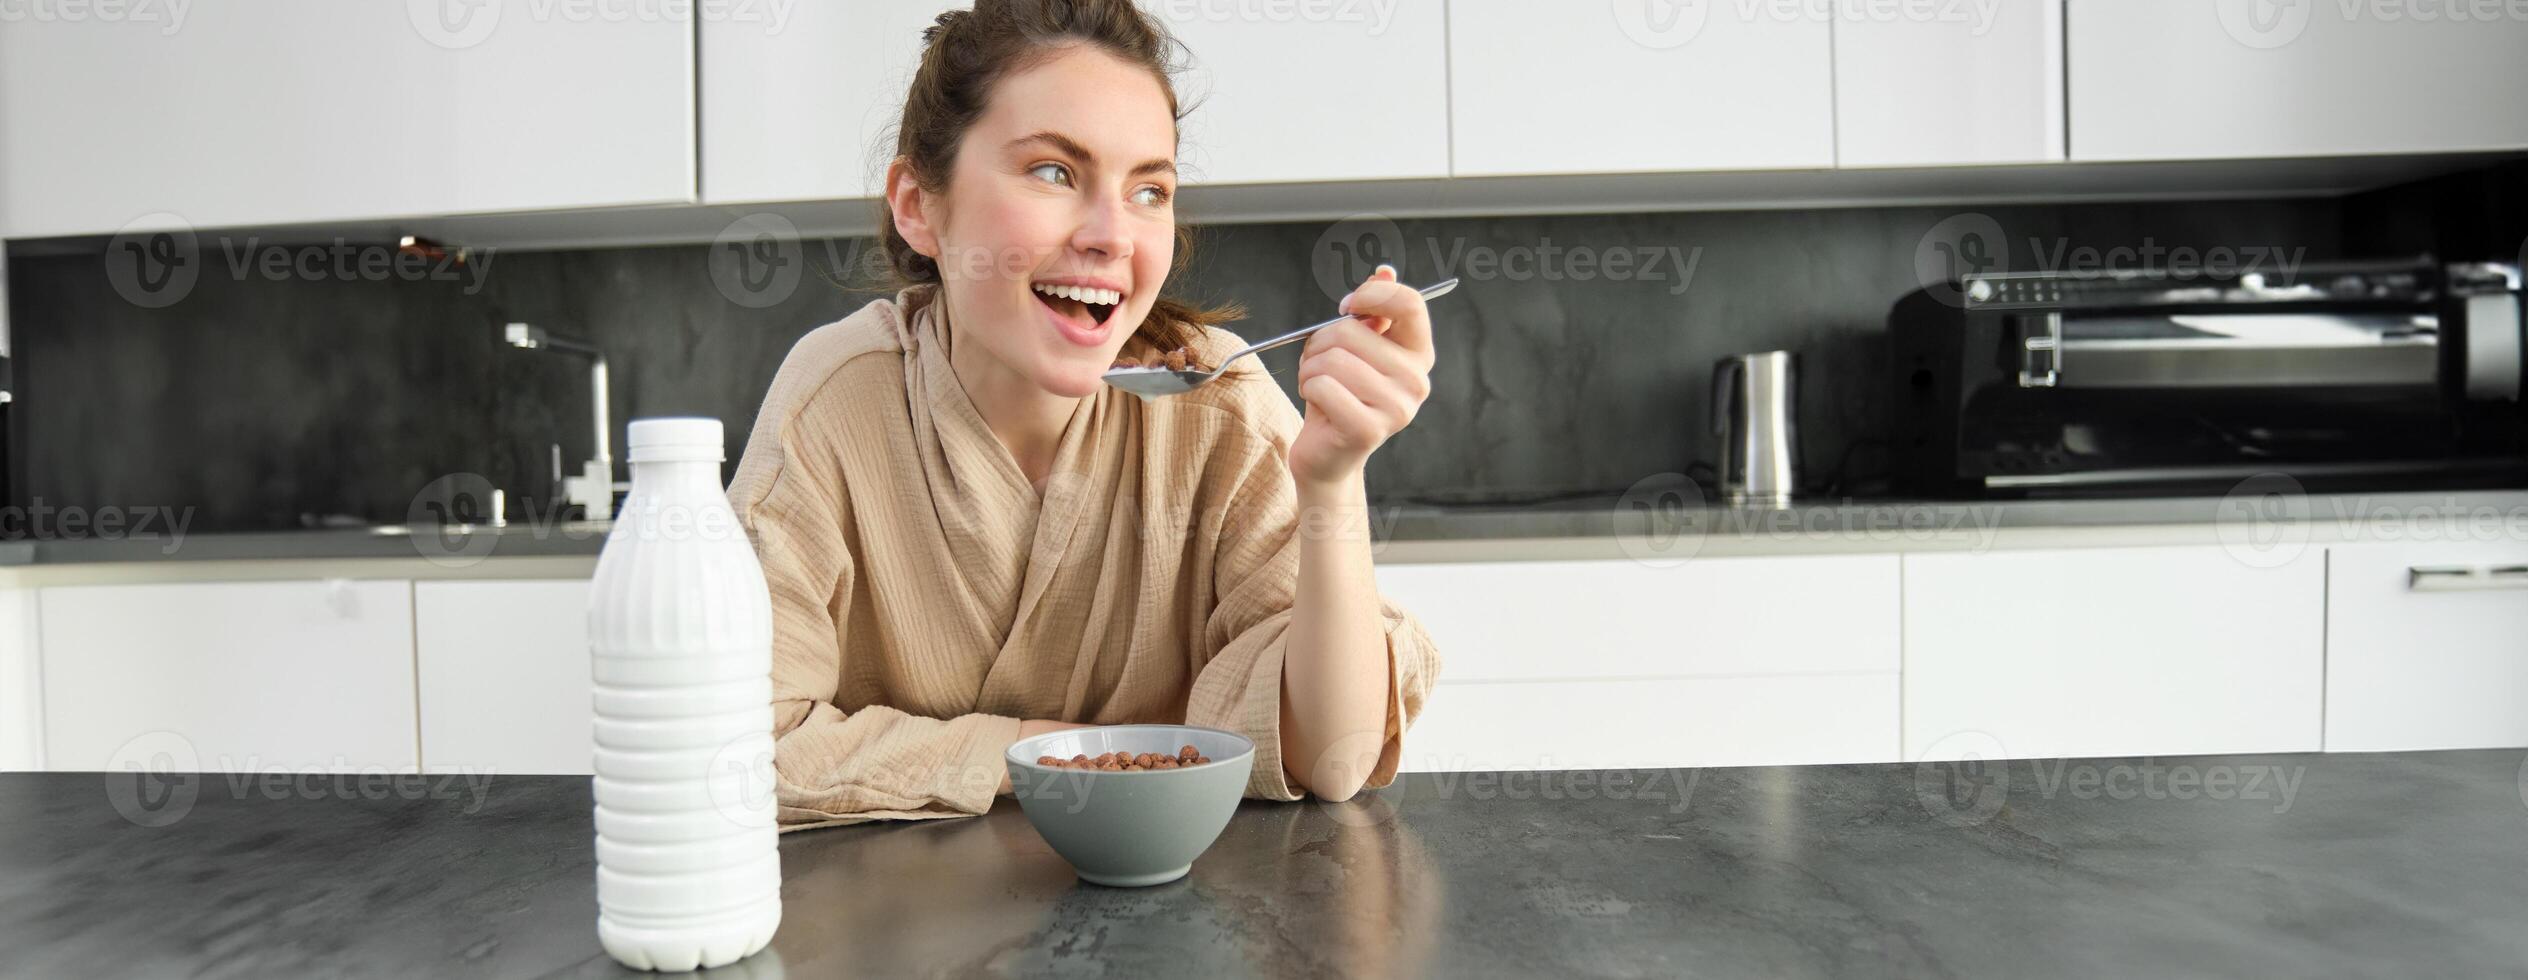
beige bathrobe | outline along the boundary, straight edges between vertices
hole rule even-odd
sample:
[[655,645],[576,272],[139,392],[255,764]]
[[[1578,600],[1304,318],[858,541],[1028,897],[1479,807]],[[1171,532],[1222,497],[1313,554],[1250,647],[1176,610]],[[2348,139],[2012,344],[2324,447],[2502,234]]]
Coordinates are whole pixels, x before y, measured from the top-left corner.
[[[809,333],[787,356],[767,396],[728,494],[760,553],[776,616],[772,675],[780,820],[784,828],[977,814],[991,808],[1021,718],[1091,723],[1189,723],[1242,732],[1258,744],[1248,796],[1297,800],[1279,752],[1280,680],[1300,546],[1286,450],[1302,419],[1251,358],[1197,393],[1150,402],[1107,388],[1077,403],[1041,494],[988,429],[949,367],[953,329],[938,329],[935,304],[906,324],[900,295]],[[1441,661],[1416,620],[1382,602],[1390,689],[1385,743],[1368,786],[1392,783],[1406,730],[1427,700]],[[1232,334],[1211,330],[1202,347],[1206,362],[1242,346]]]

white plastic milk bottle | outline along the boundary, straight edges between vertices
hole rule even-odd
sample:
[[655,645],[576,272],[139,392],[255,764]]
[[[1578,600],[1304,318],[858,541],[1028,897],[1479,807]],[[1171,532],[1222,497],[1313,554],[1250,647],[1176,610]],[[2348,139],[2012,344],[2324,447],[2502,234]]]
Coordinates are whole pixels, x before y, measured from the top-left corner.
[[663,418],[632,421],[627,442],[632,487],[602,549],[588,607],[594,684],[594,780],[599,938],[609,954],[632,968],[677,971],[722,966],[765,948],[780,921],[780,871],[776,837],[769,686],[771,610],[760,564],[719,483],[723,428],[716,418]]

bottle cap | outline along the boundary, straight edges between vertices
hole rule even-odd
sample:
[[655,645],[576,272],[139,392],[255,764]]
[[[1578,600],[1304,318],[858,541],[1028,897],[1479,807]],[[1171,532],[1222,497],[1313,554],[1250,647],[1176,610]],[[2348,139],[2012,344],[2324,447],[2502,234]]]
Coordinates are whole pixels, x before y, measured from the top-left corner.
[[629,461],[635,463],[661,461],[698,461],[719,462],[725,459],[722,422],[714,418],[686,417],[636,419],[630,423],[627,443]]

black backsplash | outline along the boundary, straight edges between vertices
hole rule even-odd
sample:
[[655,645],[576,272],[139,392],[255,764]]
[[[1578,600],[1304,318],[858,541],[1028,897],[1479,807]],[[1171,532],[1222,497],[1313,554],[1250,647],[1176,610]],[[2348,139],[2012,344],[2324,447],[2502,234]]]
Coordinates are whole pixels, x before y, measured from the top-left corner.
[[[550,506],[549,445],[559,441],[568,467],[589,455],[585,369],[577,360],[505,345],[501,327],[513,320],[595,340],[612,360],[614,419],[673,414],[713,415],[728,422],[733,463],[767,383],[795,339],[879,296],[867,239],[776,243],[763,252],[708,245],[475,254],[463,269],[414,263],[397,275],[384,252],[279,251],[292,268],[274,269],[271,248],[203,234],[191,287],[127,299],[139,287],[101,256],[16,256],[10,264],[17,398],[11,436],[17,504],[194,508],[196,531],[295,527],[326,514],[393,523],[415,516],[426,489],[450,474],[473,473],[509,490],[513,516]],[[2443,210],[2471,211],[2517,177],[2516,169],[2344,199],[1747,211],[1222,226],[1204,229],[1176,291],[1195,299],[1239,301],[1252,315],[1239,331],[1258,337],[1329,316],[1341,266],[1386,257],[1414,284],[1456,274],[1465,286],[1434,305],[1440,348],[1434,394],[1415,425],[1372,459],[1369,485],[1381,499],[1499,499],[1612,490],[1707,459],[1707,383],[1713,359],[1743,350],[1794,349],[1805,359],[1800,414],[1808,481],[1821,491],[1869,493],[1882,470],[1880,369],[1887,308],[1949,257],[1937,244],[1963,221],[2001,230],[1982,260],[2020,270],[2108,262],[2131,268],[2181,249],[2275,263],[2469,248],[2491,259],[2514,214],[2452,246]],[[1295,350],[1267,359],[1285,381]]]

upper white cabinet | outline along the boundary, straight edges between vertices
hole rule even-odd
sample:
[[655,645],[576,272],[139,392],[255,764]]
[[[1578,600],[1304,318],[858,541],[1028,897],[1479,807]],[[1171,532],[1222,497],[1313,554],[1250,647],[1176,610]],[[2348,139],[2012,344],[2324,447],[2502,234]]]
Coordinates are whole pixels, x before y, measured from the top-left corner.
[[872,197],[882,192],[885,166],[892,155],[891,131],[922,53],[922,32],[944,11],[969,5],[948,0],[855,0],[845,3],[783,4],[788,18],[776,27],[762,21],[707,17],[700,25],[702,199],[708,204]]
[[[1145,4],[1185,45],[1190,60],[1177,80],[1180,103],[1192,110],[1182,125],[1182,163],[1187,184],[1281,182],[1445,176],[1448,172],[1446,11],[1440,0],[1396,0],[1392,3],[1257,5],[1150,1]],[[702,24],[702,192],[705,202],[727,204],[878,196],[893,146],[889,138],[922,51],[922,32],[942,12],[965,4],[943,0],[878,0],[845,4],[797,5],[778,31],[747,21],[707,18]]]
[[490,3],[346,3],[339,0],[202,0],[189,4],[123,5],[127,17],[0,17],[0,208],[10,237],[267,224],[690,201],[694,193],[693,33],[674,5],[633,8],[509,0]]
[[[1560,0],[1459,0],[1448,5],[1453,173],[1467,175],[1832,168],[1835,164],[1830,4],[1625,0],[1577,5]],[[1340,119],[1327,121],[1330,137],[1344,133]]]
[[1448,10],[1440,0],[1266,4],[1183,0],[1143,0],[1187,48],[1191,63],[1178,82],[1179,99],[1191,112],[1183,124],[1180,162],[1188,184],[1206,184],[1443,177],[1449,174]]
[[422,765],[433,771],[562,774],[590,773],[593,756],[592,676],[586,627],[589,581],[577,580],[427,581],[414,583]]
[[2503,149],[2528,146],[2528,115],[2518,97],[2528,86],[2528,21],[2496,3],[2377,3],[2259,0],[2068,0],[2068,40],[2071,158],[2083,161],[2321,156]]
[[2528,540],[2488,540],[2342,545],[2329,550],[2326,747],[2330,752],[2528,746]]
[[1833,71],[1838,165],[1845,167],[1976,165],[2051,162],[2065,159],[2063,0],[1998,0],[1976,4],[1836,3]]
[[2325,603],[2324,556],[2314,547],[2279,560],[2264,551],[2238,558],[2220,547],[1909,554],[1904,560],[1905,758],[2040,757],[2318,751],[2321,746]]
[[403,580],[297,581],[76,586],[42,588],[39,605],[46,762],[54,770],[121,770],[230,772],[411,771],[417,767],[411,585]]

